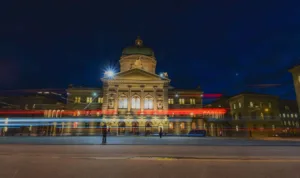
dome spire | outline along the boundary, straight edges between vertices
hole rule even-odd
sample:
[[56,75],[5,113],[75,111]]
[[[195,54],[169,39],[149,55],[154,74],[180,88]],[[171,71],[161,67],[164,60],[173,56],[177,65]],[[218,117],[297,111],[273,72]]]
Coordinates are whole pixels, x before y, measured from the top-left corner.
[[138,46],[142,46],[143,44],[143,42],[140,38],[140,36],[137,36],[137,39],[135,41],[135,45]]

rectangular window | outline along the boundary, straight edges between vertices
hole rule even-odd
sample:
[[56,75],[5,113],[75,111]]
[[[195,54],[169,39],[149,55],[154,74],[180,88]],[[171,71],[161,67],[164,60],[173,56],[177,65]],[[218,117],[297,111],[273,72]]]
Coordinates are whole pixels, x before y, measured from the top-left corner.
[[254,106],[253,102],[250,102],[250,107],[253,107]]
[[93,100],[92,97],[87,97],[86,99],[86,103],[92,103]]
[[174,99],[173,98],[169,98],[168,100],[168,104],[174,104]]
[[179,104],[185,104],[185,102],[184,98],[180,98],[179,100]]
[[196,98],[190,98],[190,104],[196,104],[195,99]]
[[236,109],[236,104],[233,104],[233,108]]
[[243,107],[242,106],[241,102],[239,102],[239,108]]
[[101,104],[103,103],[103,98],[102,97],[98,97],[98,103],[102,103]]
[[75,101],[73,102],[77,103],[80,103],[81,101],[81,97],[75,97]]
[[272,106],[271,102],[268,103],[269,108],[273,107]]

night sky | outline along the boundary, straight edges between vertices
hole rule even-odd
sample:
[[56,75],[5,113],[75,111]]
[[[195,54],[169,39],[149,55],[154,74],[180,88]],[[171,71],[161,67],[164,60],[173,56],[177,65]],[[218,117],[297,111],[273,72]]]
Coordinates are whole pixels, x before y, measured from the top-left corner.
[[[172,86],[179,88],[188,88],[195,89],[199,84],[205,93],[222,93],[228,95],[235,94],[242,91],[249,91],[275,94],[285,98],[293,99],[295,95],[291,74],[287,70],[300,61],[300,2],[295,1],[263,0],[180,0],[176,1],[164,0],[153,1],[133,0],[85,1],[81,0],[39,1],[22,0],[1,2],[0,9],[0,90],[17,89],[66,88],[70,84],[97,87],[101,86],[100,79],[103,75],[104,69],[110,66],[117,66],[123,48],[132,45],[137,36],[141,36],[145,45],[153,48],[157,59],[157,72],[168,72]],[[266,88],[252,87],[248,86],[262,84],[280,84]]]

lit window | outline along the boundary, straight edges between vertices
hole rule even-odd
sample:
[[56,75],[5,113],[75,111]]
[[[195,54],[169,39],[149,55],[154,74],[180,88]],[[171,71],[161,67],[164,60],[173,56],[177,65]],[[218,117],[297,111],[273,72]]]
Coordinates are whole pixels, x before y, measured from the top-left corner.
[[222,105],[218,105],[218,107],[222,107]]
[[86,99],[86,103],[92,103],[93,100],[92,97],[87,97]]
[[180,129],[183,130],[185,129],[185,123],[181,123],[180,125]]
[[147,96],[144,101],[144,109],[153,109],[153,98],[151,96]]
[[253,102],[250,102],[250,107],[253,107]]
[[239,126],[237,124],[236,126],[236,130],[238,133],[239,129]]
[[273,107],[272,106],[270,101],[268,104],[269,108]]
[[236,104],[233,104],[233,108],[236,109]]
[[242,106],[241,102],[239,102],[239,108],[243,107]]
[[194,98],[190,98],[190,104],[196,104],[195,101],[195,99]]
[[98,97],[98,103],[103,103],[103,98],[102,97]]
[[264,115],[265,114],[261,113],[261,119],[264,120]]
[[294,116],[295,115],[291,114],[291,118],[294,118]]
[[288,119],[290,115],[288,113],[287,115]]
[[299,117],[297,116],[299,115],[295,114],[295,118]]
[[283,116],[285,119],[286,116],[283,112]]
[[75,97],[75,103],[80,103],[81,101],[81,97]]
[[300,74],[298,77],[298,81],[300,84]]
[[128,105],[127,99],[128,98],[124,95],[122,95],[119,99],[119,108],[127,108],[127,103]]
[[[139,109],[140,107],[140,98],[138,96],[134,96],[133,98],[132,96],[131,107],[133,109]],[[146,99],[145,100],[146,102]]]
[[170,122],[169,125],[169,129],[174,129],[174,125],[173,122]]
[[179,104],[185,104],[185,102],[184,98],[180,98],[179,100]]
[[168,100],[168,104],[174,104],[174,99],[173,98],[169,98]]

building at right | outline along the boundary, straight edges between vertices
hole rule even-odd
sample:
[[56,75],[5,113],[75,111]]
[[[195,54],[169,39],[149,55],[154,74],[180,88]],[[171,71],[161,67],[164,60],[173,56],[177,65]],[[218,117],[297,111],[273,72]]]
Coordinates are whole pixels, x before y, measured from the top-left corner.
[[290,69],[289,71],[292,75],[294,84],[294,88],[295,88],[296,95],[298,106],[298,112],[300,112],[300,65],[299,65],[297,66],[296,66]]
[[[217,120],[207,119],[206,122],[209,135],[214,136],[221,136],[248,137],[258,137],[275,136],[281,133],[287,133],[285,134],[295,135],[299,134],[299,112],[297,108],[297,102],[292,100],[282,100],[277,96],[259,93],[247,92],[243,92],[236,95],[228,97],[223,97],[205,106],[207,107],[218,108],[216,107],[228,108],[229,111],[225,114],[223,120]],[[211,128],[220,128],[220,132],[214,132],[214,133],[209,130]]]

